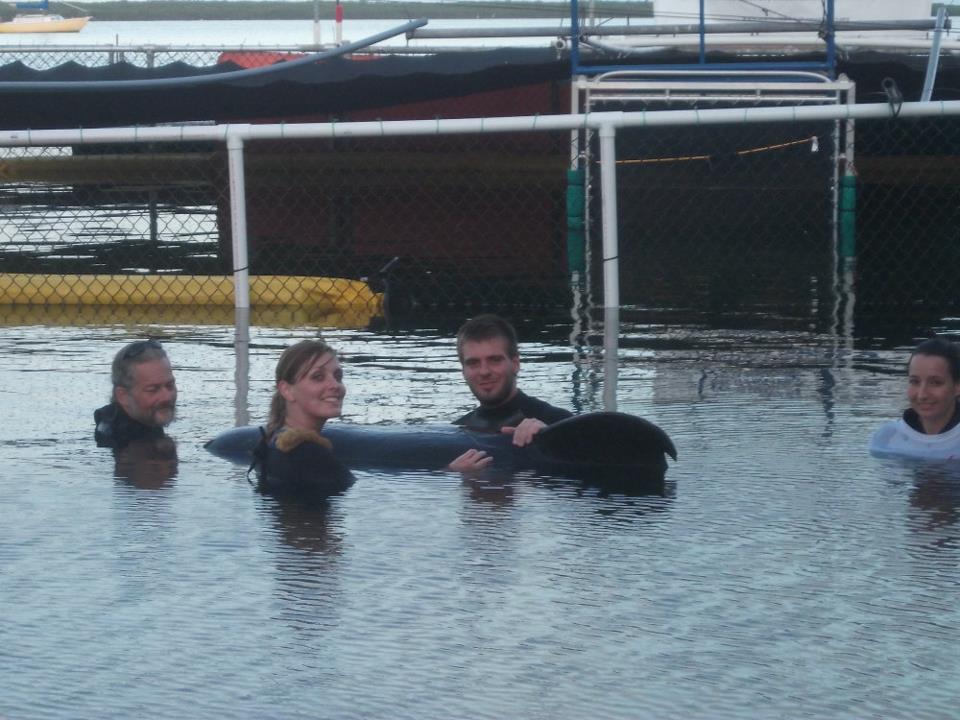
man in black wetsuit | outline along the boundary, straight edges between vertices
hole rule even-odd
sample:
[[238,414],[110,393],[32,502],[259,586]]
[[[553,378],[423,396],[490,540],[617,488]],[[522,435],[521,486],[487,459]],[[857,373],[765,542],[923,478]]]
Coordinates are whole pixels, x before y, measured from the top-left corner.
[[177,389],[169,359],[161,344],[153,340],[132,342],[120,350],[113,360],[111,372],[112,387],[111,402],[95,411],[94,418],[96,423],[95,438],[98,446],[121,449],[134,440],[164,437],[164,429],[175,417]]
[[[516,331],[510,323],[494,314],[477,316],[466,322],[457,333],[457,349],[465,380],[480,404],[477,408],[453,422],[473,429],[512,433],[514,445],[523,446],[530,444],[537,433],[546,426],[573,416],[570,412],[529,396],[516,388],[520,364]],[[449,464],[450,469],[464,471],[480,470],[493,460],[484,451],[469,450]]]

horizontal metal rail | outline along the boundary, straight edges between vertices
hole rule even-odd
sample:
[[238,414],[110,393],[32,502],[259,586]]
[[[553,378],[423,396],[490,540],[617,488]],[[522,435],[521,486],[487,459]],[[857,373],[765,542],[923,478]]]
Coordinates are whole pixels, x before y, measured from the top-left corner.
[[[823,38],[813,35],[806,37],[732,35],[712,37],[707,43],[707,49],[769,48],[786,57],[792,52],[803,50],[822,50],[826,43]],[[880,36],[874,37],[855,35],[842,35],[836,37],[837,46],[841,48],[870,48],[883,51],[898,50],[929,50],[933,41],[931,38],[919,38]],[[697,48],[700,44],[698,38],[682,36],[660,36],[626,40],[607,51],[626,52],[648,50],[654,48]],[[944,38],[942,45],[945,50],[956,50],[960,44],[954,35],[949,38]]]
[[712,82],[688,82],[681,80],[670,81],[666,79],[657,82],[647,81],[606,81],[601,84],[590,83],[587,87],[593,92],[619,91],[638,90],[643,91],[658,90],[666,88],[675,88],[687,91],[748,91],[760,89],[764,90],[831,93],[845,90],[845,87],[834,87],[830,85],[807,83],[724,82],[720,80]]
[[715,83],[722,81],[726,78],[756,78],[754,82],[775,83],[782,80],[788,80],[783,86],[796,86],[805,81],[809,81],[809,86],[821,88],[835,86],[841,89],[851,83],[847,81],[833,81],[821,73],[806,71],[784,70],[759,70],[741,69],[721,72],[700,66],[690,66],[684,69],[664,69],[655,67],[639,69],[621,69],[603,73],[582,81],[590,84],[609,83],[620,81],[635,82],[637,78],[655,78],[659,80],[670,80],[688,82],[687,77]]
[[[699,35],[702,29],[706,34],[786,33],[819,32],[823,30],[822,22],[813,20],[801,21],[791,22],[756,22],[691,24],[641,25],[581,25],[580,36],[671,35]],[[558,34],[569,35],[569,21],[553,27],[548,26],[472,28],[425,28],[408,31],[407,39],[438,39],[512,37],[552,37]],[[834,32],[855,31],[884,31],[907,30],[923,31],[935,29],[936,19],[920,20],[836,21],[834,25]]]
[[794,103],[833,103],[837,102],[836,94],[824,95],[815,95],[771,94],[758,90],[753,93],[735,93],[725,94],[718,92],[691,94],[674,90],[666,89],[659,93],[592,94],[590,98],[591,103],[597,104],[615,102],[660,102],[665,103],[688,102],[724,102],[779,103],[789,102]]
[[232,137],[244,140],[375,137],[558,131],[582,129],[825,121],[959,116],[960,101],[902,103],[896,110],[890,103],[766,108],[732,108],[696,110],[615,111],[533,116],[422,120],[279,124],[230,124],[203,126],[130,127],[120,128],[0,131],[0,146],[64,146],[68,145],[143,142],[225,142]]

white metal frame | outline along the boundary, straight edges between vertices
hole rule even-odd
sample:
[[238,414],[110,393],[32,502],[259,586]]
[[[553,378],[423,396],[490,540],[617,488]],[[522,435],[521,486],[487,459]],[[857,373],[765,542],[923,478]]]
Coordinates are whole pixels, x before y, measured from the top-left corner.
[[847,79],[831,80],[822,74],[804,71],[757,71],[663,70],[648,69],[613,71],[590,77],[578,76],[575,83],[576,90],[583,95],[583,106],[588,112],[601,103],[618,102],[669,103],[710,102],[766,104],[815,104],[843,102],[845,94],[855,85]]

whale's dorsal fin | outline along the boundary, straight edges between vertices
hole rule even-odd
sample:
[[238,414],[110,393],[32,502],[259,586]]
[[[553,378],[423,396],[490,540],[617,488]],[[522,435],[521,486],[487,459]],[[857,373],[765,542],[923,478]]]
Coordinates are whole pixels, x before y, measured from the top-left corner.
[[652,422],[636,416],[615,412],[596,412],[575,416],[549,426],[536,435],[536,443],[542,451],[557,459],[581,460],[585,458],[602,458],[603,462],[620,465],[649,461],[665,454],[676,460],[677,452],[673,442],[663,430]]

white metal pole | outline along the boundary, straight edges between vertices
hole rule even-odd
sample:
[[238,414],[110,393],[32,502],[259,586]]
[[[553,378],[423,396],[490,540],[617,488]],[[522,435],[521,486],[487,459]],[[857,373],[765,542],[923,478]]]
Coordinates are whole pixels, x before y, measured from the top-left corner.
[[343,44],[342,36],[343,18],[343,8],[339,0],[336,0],[335,9],[335,40],[337,47]]
[[616,154],[615,142],[616,138],[616,128],[610,124],[601,126],[599,130],[600,142],[601,188],[602,212],[601,216],[602,230],[604,293],[604,307],[620,307],[619,292],[618,228],[617,215]]
[[[0,130],[0,146],[74,145],[125,142],[158,142],[223,141],[225,136],[233,135],[246,140],[268,139],[421,136],[452,134],[484,134],[508,132],[561,131],[575,128],[624,127],[649,127],[790,122],[816,122],[837,119],[887,119],[893,117],[893,111],[888,102],[872,104],[790,107],[728,108],[710,110],[682,110],[594,112],[575,115],[551,115],[450,119],[326,123],[141,127],[43,130]],[[960,116],[960,101],[933,101],[928,103],[906,102],[900,107],[899,118]]]
[[612,125],[604,125],[599,128],[600,144],[603,266],[604,288],[604,408],[608,411],[615,411],[617,406],[618,351],[619,329],[619,279],[616,156],[616,128]]
[[313,7],[313,44],[318,47],[321,45],[321,30],[320,21],[319,0],[314,0]]
[[250,308],[236,308],[235,313],[235,334],[234,338],[235,356],[235,386],[236,390],[234,399],[235,419],[235,426],[239,427],[249,425],[249,379],[250,369],[249,356],[250,334]]
[[250,309],[249,285],[248,246],[246,215],[244,167],[244,142],[242,138],[232,134],[227,136],[229,183],[232,237],[234,286],[235,290],[235,308]]
[[619,361],[618,345],[619,333],[619,321],[620,307],[605,307],[604,312],[604,377],[603,394],[604,410],[612,412],[617,410],[618,365]]

